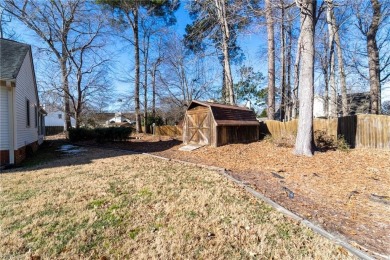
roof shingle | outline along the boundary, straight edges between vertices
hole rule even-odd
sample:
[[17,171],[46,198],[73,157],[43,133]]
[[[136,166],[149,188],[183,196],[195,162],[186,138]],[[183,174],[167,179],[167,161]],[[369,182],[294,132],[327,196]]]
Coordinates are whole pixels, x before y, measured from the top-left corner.
[[16,79],[17,76],[26,55],[30,49],[30,45],[25,44],[5,39],[0,39],[0,79],[7,80],[11,80]]

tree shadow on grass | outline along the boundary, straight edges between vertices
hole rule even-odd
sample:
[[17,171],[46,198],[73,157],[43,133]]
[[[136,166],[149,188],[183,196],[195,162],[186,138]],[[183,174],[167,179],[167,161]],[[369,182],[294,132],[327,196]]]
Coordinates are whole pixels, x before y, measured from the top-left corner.
[[113,158],[125,155],[135,155],[143,153],[150,153],[164,151],[181,144],[182,142],[178,140],[153,141],[155,142],[142,141],[110,142],[100,144],[94,142],[82,143],[71,143],[65,139],[58,139],[56,140],[47,140],[39,147],[38,151],[27,158],[20,164],[9,167],[1,171],[2,174],[22,172],[43,169],[57,168],[58,167],[80,165],[89,164],[98,159]]

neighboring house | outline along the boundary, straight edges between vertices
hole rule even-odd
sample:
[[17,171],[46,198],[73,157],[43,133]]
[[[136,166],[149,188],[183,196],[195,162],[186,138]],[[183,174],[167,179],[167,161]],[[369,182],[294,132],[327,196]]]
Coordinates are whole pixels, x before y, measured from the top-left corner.
[[[65,113],[61,111],[52,111],[54,112],[49,112],[45,118],[45,126],[48,127],[60,127],[64,128],[65,124]],[[71,126],[74,127],[75,127],[76,123],[76,120],[72,117],[70,118],[71,122]]]
[[[64,132],[65,126],[65,113],[59,110],[55,110],[51,112],[48,112],[47,116],[45,118],[45,132],[47,136],[49,136],[59,134]],[[72,117],[70,117],[72,127],[75,127],[76,123],[75,119]]]
[[108,125],[116,123],[121,123],[126,122],[131,124],[132,123],[131,120],[126,117],[125,116],[125,115],[120,112],[116,113],[115,112],[115,116],[111,118],[106,121],[106,125]]
[[[361,114],[365,114],[369,113],[370,95],[367,91],[362,93],[355,93],[347,94],[347,98],[348,106],[347,110],[349,115]],[[313,117],[326,117],[327,115],[325,109],[325,101],[324,97],[320,96],[314,96]],[[342,116],[341,96],[338,96],[338,101],[337,105],[338,115]]]
[[16,164],[20,162],[29,154],[35,151],[43,141],[44,137],[44,115],[47,113],[40,107],[34,69],[32,55],[31,46],[26,44],[4,39],[0,39],[0,165],[12,164]]
[[327,115],[325,111],[325,101],[323,97],[321,96],[316,95],[314,98],[313,109],[313,115],[315,118],[322,117],[326,117]]
[[[347,94],[348,106],[348,113],[349,115],[362,114],[367,114],[369,113],[370,101],[370,93],[368,92],[365,92],[361,93],[355,93]],[[338,110],[340,111],[342,110],[341,103],[341,96],[339,96]],[[338,113],[341,114],[341,112]]]
[[113,124],[118,124],[126,122],[131,124],[135,121],[130,120],[130,118],[135,118],[135,117],[134,113],[114,113],[104,112],[96,113],[93,112],[89,113],[86,119],[86,124],[91,127],[99,127],[116,126]]

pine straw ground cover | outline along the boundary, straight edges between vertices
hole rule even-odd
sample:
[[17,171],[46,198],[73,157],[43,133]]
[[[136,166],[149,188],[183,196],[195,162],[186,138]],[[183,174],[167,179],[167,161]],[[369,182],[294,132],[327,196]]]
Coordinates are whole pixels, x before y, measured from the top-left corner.
[[119,152],[89,148],[81,155],[64,157],[42,165],[11,170],[0,174],[0,259],[37,259],[41,258],[48,259],[58,258],[65,259],[85,258],[116,259],[128,258],[137,259],[162,259],[185,258],[221,259],[255,258],[260,259],[329,259],[333,258],[344,259],[352,258],[345,250],[316,234],[304,226],[285,217],[260,201],[252,197],[216,172],[158,159],[143,155],[125,155]]

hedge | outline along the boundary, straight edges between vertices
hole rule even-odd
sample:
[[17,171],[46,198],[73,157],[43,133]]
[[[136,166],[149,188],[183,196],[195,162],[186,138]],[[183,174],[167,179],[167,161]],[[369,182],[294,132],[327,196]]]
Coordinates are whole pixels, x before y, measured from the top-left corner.
[[110,127],[108,128],[93,128],[95,129],[87,128],[73,128],[69,130],[69,137],[70,141],[77,142],[77,141],[96,140],[96,142],[101,143],[111,141],[126,141],[129,137],[132,131],[132,128],[122,127]]

